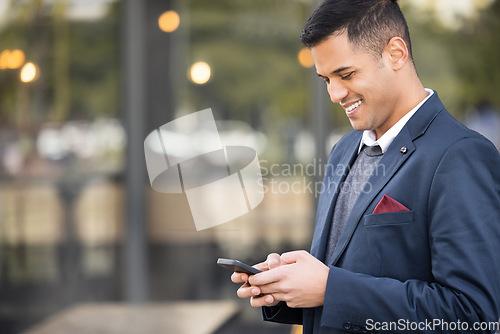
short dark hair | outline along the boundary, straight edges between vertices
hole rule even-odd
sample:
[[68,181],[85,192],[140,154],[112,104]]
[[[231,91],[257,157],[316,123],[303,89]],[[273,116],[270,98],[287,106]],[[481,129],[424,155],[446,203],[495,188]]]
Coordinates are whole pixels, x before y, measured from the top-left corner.
[[396,37],[401,37],[406,44],[409,51],[410,59],[413,59],[409,31],[406,21],[396,0],[325,0],[314,12],[308,20],[305,25],[300,36],[302,43],[309,48],[313,47],[325,40],[332,35],[341,33],[347,30],[347,35],[350,42],[359,47],[363,47],[374,52],[377,55],[381,55],[385,47],[391,38]]

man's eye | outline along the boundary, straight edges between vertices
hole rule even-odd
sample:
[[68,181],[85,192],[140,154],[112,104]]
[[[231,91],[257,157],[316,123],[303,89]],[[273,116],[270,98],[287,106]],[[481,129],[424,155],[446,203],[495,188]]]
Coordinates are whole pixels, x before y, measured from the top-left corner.
[[343,80],[346,80],[351,78],[353,76],[354,72],[351,72],[343,76],[341,76],[342,81]]
[[329,78],[322,78],[325,83],[328,84],[329,82]]

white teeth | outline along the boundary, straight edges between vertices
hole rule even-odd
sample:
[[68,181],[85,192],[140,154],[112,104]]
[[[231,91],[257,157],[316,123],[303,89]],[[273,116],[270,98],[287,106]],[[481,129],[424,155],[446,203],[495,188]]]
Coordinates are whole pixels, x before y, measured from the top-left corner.
[[355,103],[349,107],[345,109],[347,113],[348,112],[349,112],[356,108],[362,104],[362,100],[359,100],[359,101]]

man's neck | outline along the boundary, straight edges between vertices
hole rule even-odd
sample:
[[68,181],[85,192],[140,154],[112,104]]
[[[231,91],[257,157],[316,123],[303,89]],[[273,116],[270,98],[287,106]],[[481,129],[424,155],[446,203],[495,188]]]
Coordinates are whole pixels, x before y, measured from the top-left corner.
[[403,87],[398,87],[400,93],[397,99],[396,108],[394,112],[395,116],[390,124],[388,124],[387,128],[382,129],[374,130],[377,140],[388,130],[395,124],[405,115],[421,102],[421,101],[427,97],[427,93],[423,85],[415,73],[415,80],[411,80],[411,82]]

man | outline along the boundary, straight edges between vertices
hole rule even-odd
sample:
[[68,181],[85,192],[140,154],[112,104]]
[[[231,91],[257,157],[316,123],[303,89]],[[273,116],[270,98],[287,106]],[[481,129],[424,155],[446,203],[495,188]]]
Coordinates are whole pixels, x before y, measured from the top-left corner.
[[424,88],[418,77],[413,63],[410,38],[406,22],[395,0],[327,0],[312,14],[301,35],[302,42],[311,49],[318,75],[324,80],[332,101],[342,106],[354,129],[337,143],[331,153],[319,203],[311,252],[299,251],[269,255],[266,262],[256,265],[263,273],[251,276],[234,272],[231,279],[236,283],[245,283],[238,291],[238,297],[249,298],[253,307],[263,306],[264,319],[271,321],[304,324],[304,333],[323,333],[415,330],[419,332],[494,332],[493,323],[500,317],[500,154],[488,140],[459,123],[444,108],[435,92]]

